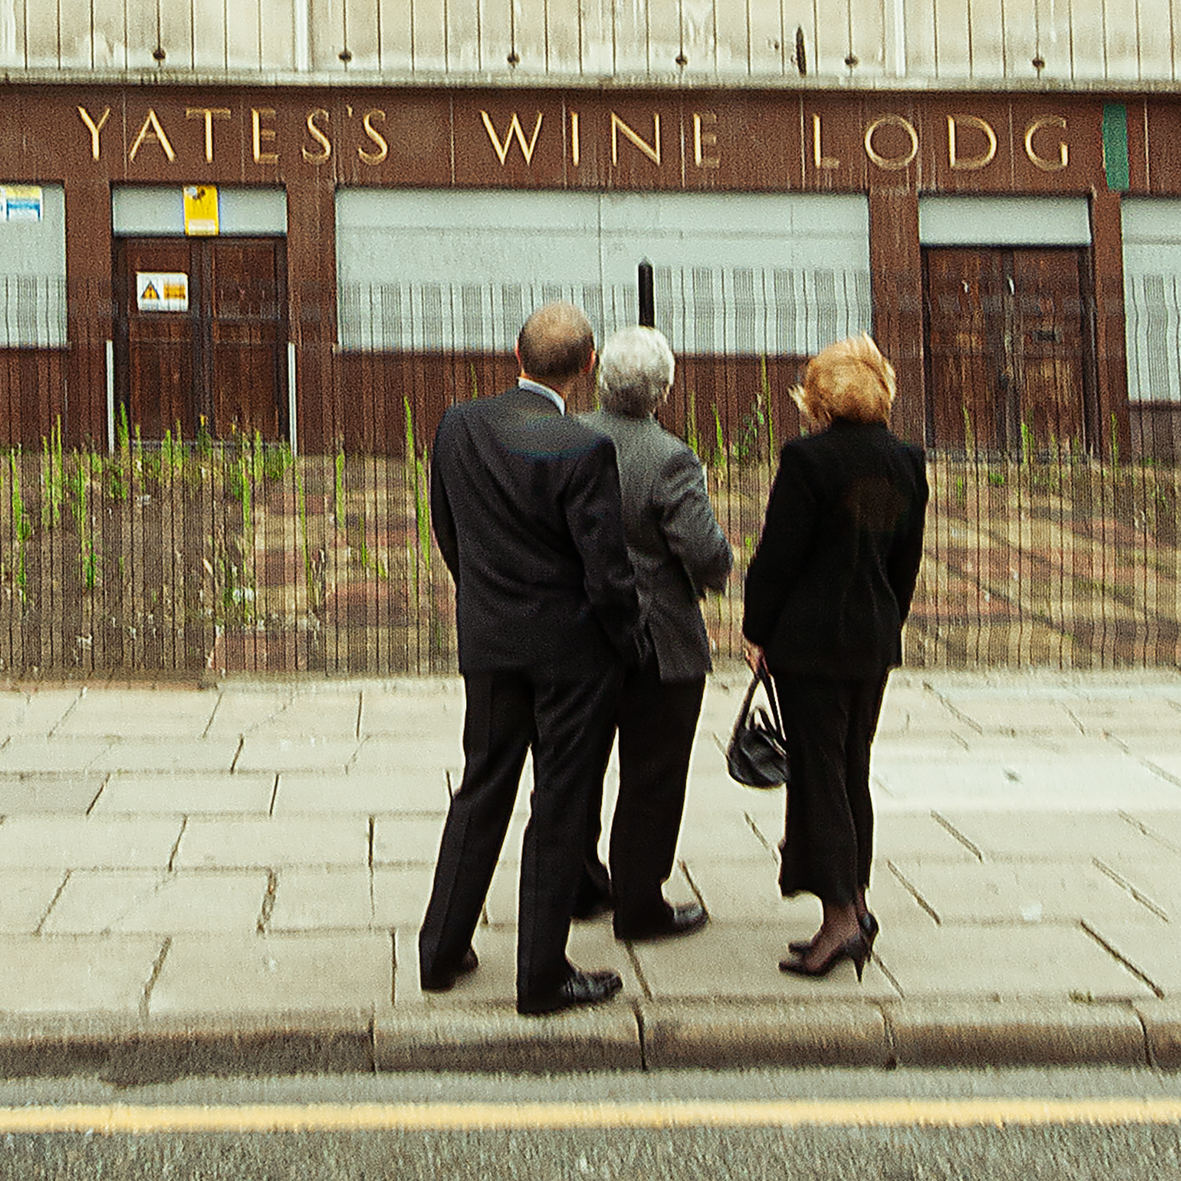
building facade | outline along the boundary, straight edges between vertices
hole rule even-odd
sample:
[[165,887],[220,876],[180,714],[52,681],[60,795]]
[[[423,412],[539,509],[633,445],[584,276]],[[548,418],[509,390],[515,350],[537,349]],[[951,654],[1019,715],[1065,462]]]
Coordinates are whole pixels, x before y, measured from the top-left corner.
[[151,438],[246,431],[308,451],[400,452],[411,417],[427,430],[446,401],[492,388],[511,374],[511,342],[525,313],[557,294],[583,303],[602,332],[636,320],[640,264],[653,265],[656,316],[682,360],[672,424],[684,431],[741,433],[764,394],[774,429],[795,429],[788,391],[804,358],[838,335],[871,330],[900,372],[899,428],[936,449],[1175,456],[1181,431],[1181,122],[1173,5],[1168,0],[975,3],[928,0],[849,0],[844,4],[711,0],[374,0],[338,3],[61,4],[51,13],[0,0],[0,440],[33,448],[61,422],[67,442],[112,446],[123,429]]

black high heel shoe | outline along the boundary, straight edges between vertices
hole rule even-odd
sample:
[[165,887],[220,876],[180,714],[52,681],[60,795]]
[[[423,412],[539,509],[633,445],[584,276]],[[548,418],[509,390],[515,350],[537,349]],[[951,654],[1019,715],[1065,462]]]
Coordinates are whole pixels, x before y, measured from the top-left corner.
[[[859,917],[859,922],[870,952],[880,930],[879,924],[875,916],[870,911]],[[799,955],[807,954],[813,946],[814,940],[798,940],[789,942],[788,950]]]
[[839,963],[846,959],[853,961],[859,983],[862,978],[865,963],[870,959],[871,951],[863,931],[836,948],[824,961],[812,968],[807,966],[803,957],[796,959],[779,961],[779,969],[784,972],[811,978],[819,978],[825,976]]

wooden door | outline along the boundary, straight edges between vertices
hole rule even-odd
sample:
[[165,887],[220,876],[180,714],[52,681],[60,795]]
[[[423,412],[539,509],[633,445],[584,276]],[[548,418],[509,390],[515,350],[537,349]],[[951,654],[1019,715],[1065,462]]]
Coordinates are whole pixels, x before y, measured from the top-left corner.
[[[284,242],[278,239],[194,238],[117,239],[115,263],[118,316],[116,339],[116,390],[133,429],[138,424],[144,439],[159,439],[168,430],[193,440],[202,423],[214,438],[226,438],[236,429],[274,440],[286,436],[286,307]],[[172,276],[175,299],[155,290]],[[161,276],[155,286],[145,286],[145,279]],[[145,300],[145,291],[159,298]]]
[[1089,364],[1088,316],[1082,281],[1083,253],[1075,249],[928,248],[924,253],[927,377],[927,423],[929,444],[941,448],[1001,451],[1019,455],[1028,443],[1040,451],[1083,445]]

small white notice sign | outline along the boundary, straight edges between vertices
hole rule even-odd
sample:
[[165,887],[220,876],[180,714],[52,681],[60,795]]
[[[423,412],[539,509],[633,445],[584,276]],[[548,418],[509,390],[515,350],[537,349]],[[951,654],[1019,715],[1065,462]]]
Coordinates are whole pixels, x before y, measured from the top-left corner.
[[136,272],[137,308],[140,312],[187,312],[189,308],[188,274],[184,273]]

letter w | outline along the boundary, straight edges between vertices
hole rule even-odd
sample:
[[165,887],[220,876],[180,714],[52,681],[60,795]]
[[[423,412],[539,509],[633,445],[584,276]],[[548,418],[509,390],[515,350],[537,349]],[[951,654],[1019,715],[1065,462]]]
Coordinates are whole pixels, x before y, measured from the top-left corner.
[[502,165],[506,163],[507,155],[515,136],[527,164],[530,164],[544,115],[539,111],[531,139],[526,143],[523,128],[516,112],[513,113],[510,125],[503,142],[499,138],[489,115],[486,111],[481,110],[480,114],[489,137]]

